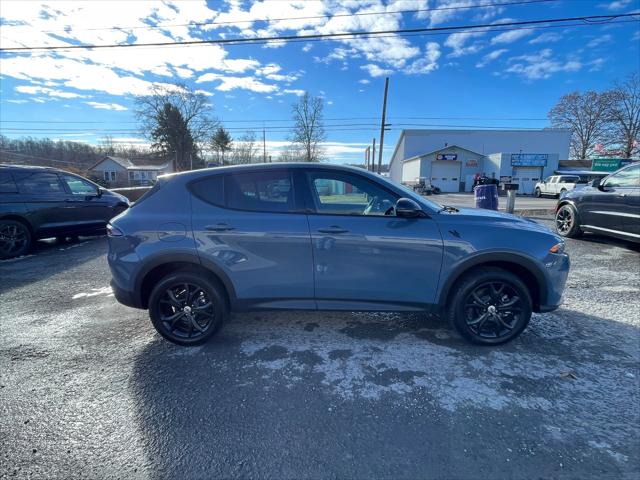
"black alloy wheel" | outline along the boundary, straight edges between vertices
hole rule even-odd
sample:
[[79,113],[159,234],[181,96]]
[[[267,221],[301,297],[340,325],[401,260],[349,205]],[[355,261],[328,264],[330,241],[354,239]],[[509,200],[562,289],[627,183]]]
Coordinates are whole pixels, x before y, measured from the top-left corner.
[[0,259],[6,259],[19,256],[28,252],[31,244],[31,235],[28,227],[19,221],[11,220],[0,220]]
[[204,343],[220,329],[227,314],[226,303],[217,284],[205,275],[200,273],[183,272],[171,275],[162,280],[153,290],[150,297],[149,306],[150,317],[155,328],[163,337],[172,342],[181,345],[198,345]]
[[448,311],[449,318],[456,330],[466,339],[473,343],[484,345],[495,345],[504,343],[517,337],[528,325],[532,312],[532,302],[529,290],[519,277],[503,269],[492,267],[476,268],[463,276],[454,287],[454,294],[450,300]]
[[508,283],[501,281],[491,281],[478,286],[468,295],[465,304],[465,320],[468,327],[477,337],[496,339],[508,336],[516,327],[523,312],[522,302],[516,290]]
[[582,232],[579,225],[575,208],[569,204],[565,204],[559,208],[556,214],[555,223],[557,233],[562,236],[572,238],[580,236]]

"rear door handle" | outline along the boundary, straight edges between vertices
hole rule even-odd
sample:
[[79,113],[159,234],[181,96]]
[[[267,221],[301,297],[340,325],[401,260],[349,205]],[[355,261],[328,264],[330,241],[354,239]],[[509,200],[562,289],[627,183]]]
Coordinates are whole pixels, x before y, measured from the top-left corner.
[[209,231],[213,231],[220,232],[234,230],[234,227],[224,223],[218,223],[220,224],[213,225],[209,225],[205,226],[205,229]]
[[623,198],[627,196],[627,194],[625,193],[621,193],[616,196],[618,197],[623,197]]
[[342,228],[338,226],[330,226],[330,227],[318,229],[318,232],[322,233],[331,234],[337,234],[348,233],[348,230]]

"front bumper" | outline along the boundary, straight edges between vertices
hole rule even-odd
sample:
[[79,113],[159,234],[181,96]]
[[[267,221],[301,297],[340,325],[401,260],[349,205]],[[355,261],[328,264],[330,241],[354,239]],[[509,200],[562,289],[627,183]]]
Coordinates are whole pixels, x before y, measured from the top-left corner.
[[537,311],[542,313],[554,311],[562,304],[562,300],[570,268],[570,261],[569,256],[565,253],[559,254],[549,254],[545,260],[546,274],[546,295],[543,302],[538,307]]

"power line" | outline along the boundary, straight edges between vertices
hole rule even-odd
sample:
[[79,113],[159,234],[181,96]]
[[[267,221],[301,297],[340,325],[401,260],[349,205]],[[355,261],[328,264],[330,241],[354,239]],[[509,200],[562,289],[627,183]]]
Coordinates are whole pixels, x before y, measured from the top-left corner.
[[0,48],[0,52],[41,51],[51,51],[85,49],[157,47],[181,45],[214,45],[250,44],[258,42],[284,42],[323,39],[343,39],[349,37],[375,37],[380,35],[437,32],[452,32],[462,30],[470,30],[506,27],[526,26],[575,22],[589,22],[589,24],[607,23],[620,18],[633,18],[640,17],[640,13],[627,13],[627,14],[582,16],[512,22],[484,24],[432,27],[405,29],[374,31],[363,31],[322,34],[274,36],[270,37],[235,38],[227,39],[156,42],[133,44],[72,45],[66,46],[48,46]]
[[[129,26],[98,27],[79,29],[72,29],[75,31],[127,30],[146,29],[163,29],[177,27],[198,27],[214,25],[233,25],[241,23],[252,23],[286,21],[296,20],[327,19],[344,17],[365,16],[370,16],[394,14],[402,14],[444,11],[486,8],[508,6],[515,6],[557,2],[561,0],[522,0],[522,1],[491,3],[478,5],[466,5],[420,9],[404,10],[398,10],[378,12],[365,12],[310,16],[275,18],[268,18],[245,20],[239,20],[219,22],[215,21],[205,22],[196,22],[180,24],[164,24]],[[69,32],[63,28],[58,30],[49,30],[41,31],[41,33],[46,33]]]

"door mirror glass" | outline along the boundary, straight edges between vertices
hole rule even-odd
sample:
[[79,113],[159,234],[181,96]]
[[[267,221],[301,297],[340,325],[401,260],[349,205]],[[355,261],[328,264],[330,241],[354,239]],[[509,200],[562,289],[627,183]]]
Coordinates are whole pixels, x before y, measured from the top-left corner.
[[422,209],[418,203],[411,199],[407,198],[401,198],[397,200],[395,207],[396,216],[400,217],[409,218],[413,218],[418,217],[423,215],[424,213]]
[[601,179],[600,178],[596,178],[591,181],[591,187],[598,188],[599,188],[601,183]]

